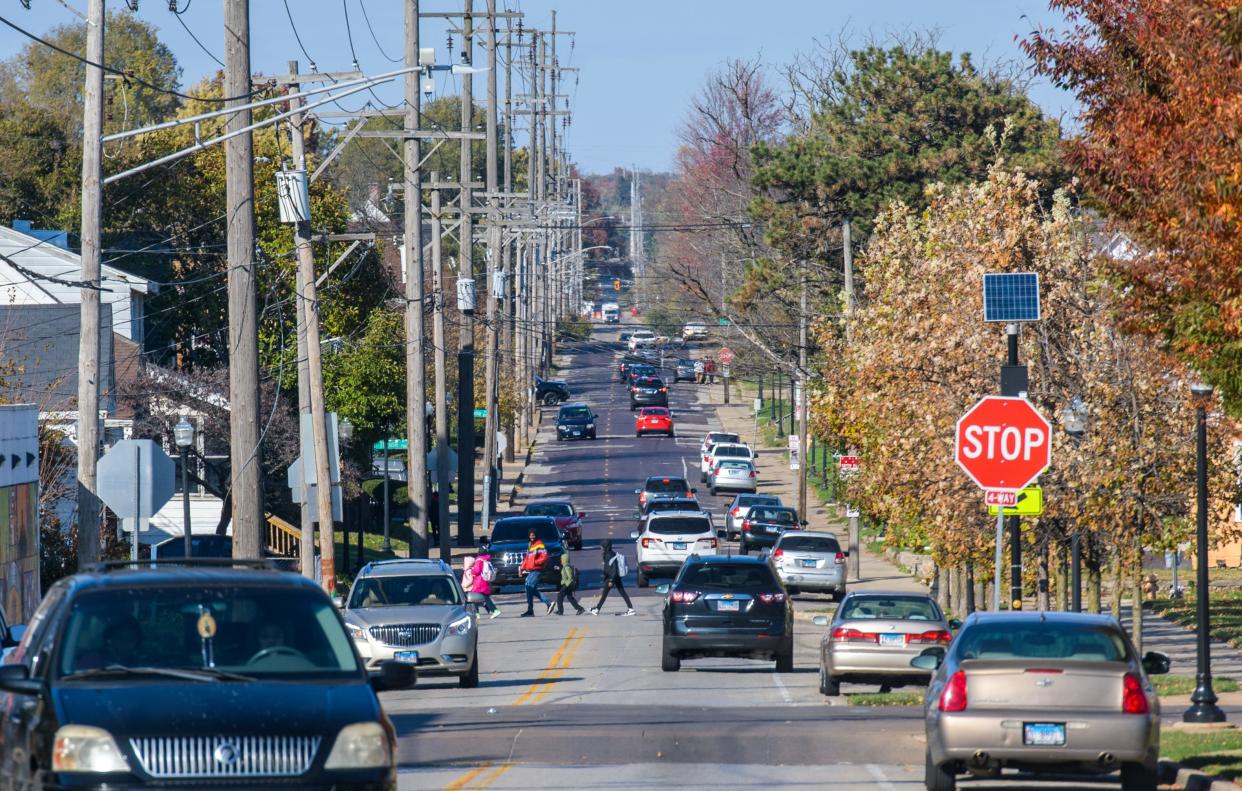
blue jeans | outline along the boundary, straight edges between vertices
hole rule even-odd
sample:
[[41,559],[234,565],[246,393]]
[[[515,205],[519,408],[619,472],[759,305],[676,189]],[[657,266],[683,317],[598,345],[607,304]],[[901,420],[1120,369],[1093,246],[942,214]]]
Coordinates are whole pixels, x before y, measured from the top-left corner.
[[543,593],[537,587],[539,582],[540,574],[538,571],[527,572],[524,582],[528,607],[528,611],[533,611],[533,602],[536,597],[544,604],[550,603]]

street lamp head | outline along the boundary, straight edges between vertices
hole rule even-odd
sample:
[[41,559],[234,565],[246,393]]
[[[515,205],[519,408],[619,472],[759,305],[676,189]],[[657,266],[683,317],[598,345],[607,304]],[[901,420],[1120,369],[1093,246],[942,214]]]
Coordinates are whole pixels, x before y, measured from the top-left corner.
[[1203,382],[1197,382],[1190,385],[1190,390],[1194,396],[1202,398],[1210,397],[1214,393],[1214,388],[1210,385]]
[[176,446],[181,449],[186,449],[192,446],[194,441],[194,425],[190,423],[186,417],[182,416],[173,429],[174,439]]
[[338,429],[338,434],[343,443],[349,443],[352,438],[354,430],[354,425],[347,417],[340,422]]
[[1076,397],[1065,406],[1060,415],[1060,420],[1063,430],[1072,437],[1080,437],[1086,432],[1086,426],[1087,408],[1080,398]]

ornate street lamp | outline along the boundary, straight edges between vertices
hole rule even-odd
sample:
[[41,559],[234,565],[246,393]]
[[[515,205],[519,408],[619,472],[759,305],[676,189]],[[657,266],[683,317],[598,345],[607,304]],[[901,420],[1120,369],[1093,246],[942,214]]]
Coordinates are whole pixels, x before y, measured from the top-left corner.
[[189,451],[194,442],[194,425],[183,415],[173,429],[175,443],[180,452],[181,468],[181,481],[183,493],[183,514],[184,556],[188,558],[192,557],[192,529],[189,496],[189,477],[188,473],[189,457]]

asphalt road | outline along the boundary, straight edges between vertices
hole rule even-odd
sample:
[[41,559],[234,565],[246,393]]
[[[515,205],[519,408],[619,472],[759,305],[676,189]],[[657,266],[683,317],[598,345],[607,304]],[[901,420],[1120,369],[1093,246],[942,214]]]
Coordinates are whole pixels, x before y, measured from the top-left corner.
[[[719,659],[686,661],[678,674],[659,670],[660,598],[652,589],[638,591],[631,571],[628,588],[639,614],[623,618],[624,603],[613,593],[600,616],[546,615],[537,603],[535,618],[517,618],[526,605],[514,587],[498,598],[503,616],[480,622],[480,687],[462,691],[453,680],[425,678],[413,690],[383,694],[383,703],[399,731],[402,789],[717,789],[922,789],[923,759],[920,708],[852,708],[841,698],[826,699],[817,692],[817,649],[820,630],[804,620],[798,622],[794,673],[775,674],[772,662]],[[634,491],[649,474],[681,474],[683,458],[697,483],[696,452],[703,435],[714,426],[714,411],[698,405],[696,387],[689,382],[670,386],[678,438],[635,437],[626,393],[615,377],[616,332],[596,333],[595,342],[574,349],[570,369],[563,372],[576,400],[588,401],[599,415],[597,441],[556,442],[548,416],[522,491],[523,500],[552,496],[571,496],[579,510],[587,512],[584,549],[573,554],[584,584],[579,599],[589,608],[599,595],[600,541],[611,537],[633,562]],[[721,516],[728,497],[711,497],[702,486],[698,497],[713,513]],[[1024,781],[1002,783],[969,782],[963,788],[1026,788]],[[1078,780],[1039,788],[1111,787]],[[827,599],[799,599],[798,608],[825,608]]]

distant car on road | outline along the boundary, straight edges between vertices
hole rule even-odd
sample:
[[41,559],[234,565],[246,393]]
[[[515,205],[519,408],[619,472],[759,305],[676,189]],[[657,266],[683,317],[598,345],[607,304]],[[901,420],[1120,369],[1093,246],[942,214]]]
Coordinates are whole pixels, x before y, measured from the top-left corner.
[[668,389],[663,380],[656,376],[642,376],[635,379],[630,388],[630,406],[631,412],[641,406],[668,406]]
[[620,308],[618,304],[614,303],[607,303],[602,306],[602,312],[605,323],[610,324],[618,324],[620,320]]
[[694,381],[695,377],[694,366],[694,360],[689,358],[680,358],[676,361],[673,380],[676,383],[682,381]]
[[925,786],[931,791],[953,791],[958,773],[993,773],[1004,767],[1018,767],[1025,771],[1098,773],[1120,770],[1122,787],[1128,791],[1154,791],[1158,785],[1160,702],[1148,676],[1169,672],[1169,657],[1152,651],[1140,658],[1123,629],[1109,616],[1062,612],[990,613],[971,614],[950,646],[927,649],[909,662],[917,669],[934,672],[925,701],[926,751]]
[[628,347],[631,352],[635,352],[639,347],[643,346],[654,345],[657,341],[658,337],[655,332],[649,329],[639,329],[632,332],[628,340]]
[[662,498],[657,497],[649,498],[633,515],[639,523],[637,528],[641,531],[644,527],[645,520],[653,514],[668,511],[703,511],[702,507],[696,498],[692,497],[676,496],[678,497]]
[[586,512],[577,512],[574,507],[572,501],[561,499],[546,499],[528,503],[523,512],[525,516],[541,516],[554,518],[562,534],[562,540],[574,550],[581,550],[583,545],[582,522],[586,517]]
[[700,510],[687,511],[663,511],[652,513],[644,523],[641,529],[631,533],[636,549],[637,583],[639,587],[647,587],[649,579],[654,576],[675,576],[686,559],[692,555],[711,556],[717,553],[718,541],[710,515]]
[[642,407],[635,419],[635,436],[640,437],[652,433],[664,434],[670,438],[675,436],[674,422],[670,410],[666,407]]
[[701,456],[701,480],[706,483],[710,471],[722,459],[749,461],[754,461],[758,454],[749,446],[741,443],[716,442]]
[[635,493],[639,495],[639,508],[641,509],[653,499],[684,498],[691,499],[697,490],[691,487],[686,479],[679,476],[653,476],[647,478],[642,488],[636,489]]
[[557,441],[579,438],[595,440],[597,436],[596,417],[590,407],[583,403],[562,404],[558,412],[556,427]]
[[719,492],[724,490],[753,492],[757,490],[758,482],[758,472],[751,461],[738,459],[720,458],[709,471],[707,477],[709,492],[714,496]]
[[835,535],[826,532],[796,531],[783,533],[777,540],[769,555],[770,562],[791,595],[801,591],[829,592],[835,601],[841,601],[846,592],[846,562],[848,553],[843,551]]
[[[773,547],[779,538],[789,531],[800,531],[806,525],[806,521],[800,519],[797,509],[791,506],[777,505],[755,504],[742,516],[740,527],[740,551],[744,554],[755,548]],[[722,465],[740,464],[744,463],[725,460]]]
[[737,495],[727,508],[725,514],[725,528],[727,532],[727,537],[732,540],[740,536],[742,518],[753,505],[773,505],[778,506],[782,504],[781,499],[774,495],[764,495],[749,493],[743,493]]
[[570,399],[570,391],[567,384],[560,380],[545,380],[539,377],[535,377],[536,393],[536,401],[546,406],[553,406]]
[[699,323],[686,323],[682,330],[682,337],[683,341],[704,340],[708,339],[708,330],[705,324]]

